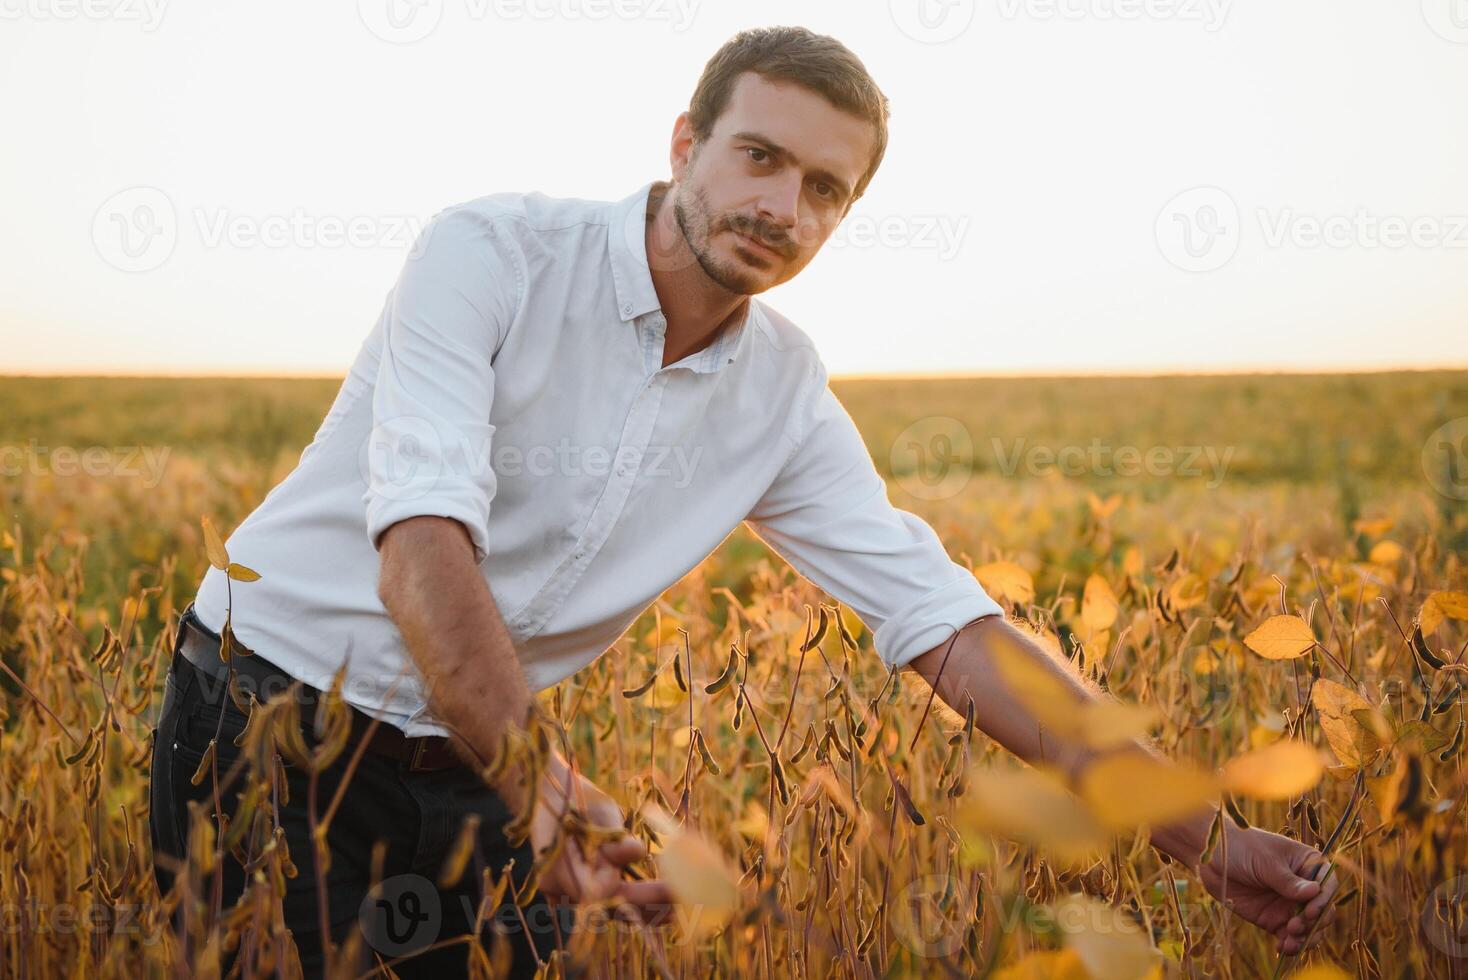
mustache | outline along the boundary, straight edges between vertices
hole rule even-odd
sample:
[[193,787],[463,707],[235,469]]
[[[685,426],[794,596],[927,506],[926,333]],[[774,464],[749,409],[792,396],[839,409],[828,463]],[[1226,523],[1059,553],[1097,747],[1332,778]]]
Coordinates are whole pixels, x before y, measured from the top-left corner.
[[725,226],[760,242],[783,256],[788,257],[796,245],[795,241],[785,230],[758,219],[730,213],[724,220]]

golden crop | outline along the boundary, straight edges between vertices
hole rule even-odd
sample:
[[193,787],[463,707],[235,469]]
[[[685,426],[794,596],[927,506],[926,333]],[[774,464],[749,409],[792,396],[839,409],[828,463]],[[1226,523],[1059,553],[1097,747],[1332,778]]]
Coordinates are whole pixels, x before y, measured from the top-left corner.
[[[1070,717],[1046,718],[1044,681],[1014,668],[1005,682],[1050,724],[1099,743],[1145,731],[1182,766],[1164,771],[1095,770],[1071,788],[1043,769],[1022,768],[981,734],[983,719],[948,712],[912,674],[887,676],[858,620],[804,582],[743,529],[673,588],[597,663],[546,694],[543,704],[582,768],[632,812],[685,905],[658,930],[597,918],[550,961],[549,975],[779,976],[1258,977],[1278,970],[1270,938],[1228,915],[1186,870],[1159,859],[1139,825],[1221,788],[1224,819],[1260,825],[1329,849],[1344,883],[1322,953],[1283,967],[1317,976],[1468,977],[1468,820],[1462,687],[1468,682],[1468,445],[1434,445],[1429,434],[1468,415],[1468,375],[1439,372],[1349,376],[837,382],[898,504],[929,519],[952,554],[1049,644],[1121,703]],[[189,872],[172,895],[157,895],[150,869],[147,814],[148,745],[174,627],[209,559],[201,516],[231,529],[293,465],[336,390],[332,380],[6,379],[0,399],[0,976],[209,974],[221,944],[240,943],[256,970],[290,958],[275,921],[274,889],[303,859],[272,846],[269,814],[271,721],[262,707],[251,744],[260,766],[231,783],[224,839],[200,813]],[[260,871],[244,903],[215,917],[207,896],[212,865],[233,851]],[[494,975],[493,958],[466,952],[477,975]],[[464,874],[465,851],[442,874]]]

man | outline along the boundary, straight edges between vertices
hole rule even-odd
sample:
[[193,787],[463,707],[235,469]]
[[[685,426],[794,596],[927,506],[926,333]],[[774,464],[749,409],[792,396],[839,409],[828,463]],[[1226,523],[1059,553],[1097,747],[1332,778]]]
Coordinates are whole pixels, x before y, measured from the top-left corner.
[[[232,707],[202,704],[206,655],[227,620],[254,656],[234,658],[240,669],[277,671],[320,690],[345,663],[344,696],[361,718],[379,718],[377,743],[348,787],[330,834],[329,913],[320,913],[308,844],[298,844],[286,914],[309,973],[322,960],[321,922],[340,940],[358,926],[376,839],[388,839],[383,874],[436,876],[467,813],[477,815],[485,864],[529,863],[529,851],[508,849],[501,829],[527,790],[515,768],[487,787],[461,759],[487,759],[528,713],[534,695],[594,660],[662,593],[744,521],[805,577],[851,607],[874,631],[875,650],[890,667],[912,666],[960,711],[971,697],[982,729],[1026,760],[1041,757],[1040,724],[997,680],[994,649],[1017,643],[1083,702],[1095,695],[1013,626],[967,570],[950,559],[930,526],[893,506],[853,423],[829,389],[824,364],[803,332],[752,296],[793,277],[811,260],[870,182],[886,150],[888,103],[856,57],[836,41],[794,27],[741,32],[713,56],[671,134],[671,182],[655,181],[614,204],[499,193],[440,212],[415,248],[320,430],[295,469],[227,541],[232,559],[261,573],[261,581],[235,584],[211,569],[184,624],[154,761],[154,845],[165,854],[183,854],[187,799],[206,799],[208,787],[187,782],[214,728],[244,724]],[[1276,834],[1229,828],[1226,893],[1235,911],[1276,934],[1284,951],[1297,951],[1335,888],[1308,880],[1320,853]],[[542,892],[572,901],[612,899],[650,911],[669,900],[663,883],[622,873],[645,852],[630,836],[586,855],[567,847],[541,880]],[[545,776],[531,842],[543,848],[558,829],[551,807],[569,792],[595,824],[621,826],[622,814],[608,797],[559,758]],[[1153,831],[1156,844],[1186,865],[1197,862],[1210,824],[1206,816]],[[559,919],[517,930],[517,966],[553,947]],[[1046,760],[1076,772],[1095,754],[1049,735],[1043,747]],[[306,840],[303,793],[293,792],[280,817],[291,840]],[[436,939],[472,928],[473,916],[444,914]],[[463,894],[446,889],[427,898],[448,910]],[[1205,884],[1218,889],[1223,858],[1204,870]]]

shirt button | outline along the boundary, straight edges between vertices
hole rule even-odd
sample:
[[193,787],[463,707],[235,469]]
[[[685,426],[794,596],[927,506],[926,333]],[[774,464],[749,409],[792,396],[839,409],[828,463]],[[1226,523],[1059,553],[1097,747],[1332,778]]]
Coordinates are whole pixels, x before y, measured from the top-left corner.
[[630,314],[632,310],[631,304],[623,304],[622,310],[624,314]]

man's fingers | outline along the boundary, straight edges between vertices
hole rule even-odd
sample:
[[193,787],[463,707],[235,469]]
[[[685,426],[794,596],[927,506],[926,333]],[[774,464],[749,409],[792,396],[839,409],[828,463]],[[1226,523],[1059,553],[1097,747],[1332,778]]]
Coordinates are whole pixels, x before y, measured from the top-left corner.
[[653,924],[664,921],[670,914],[674,903],[673,895],[664,881],[654,879],[645,881],[621,881],[618,894],[621,898],[639,911],[646,923]]
[[635,837],[629,835],[614,841],[607,842],[600,845],[600,854],[606,860],[621,867],[645,857],[647,853],[647,847],[643,842]]
[[583,809],[589,821],[593,824],[602,828],[625,827],[625,818],[621,809],[613,800],[604,796],[588,801],[583,797]]
[[1259,855],[1262,859],[1259,876],[1262,883],[1284,897],[1298,901],[1307,901],[1317,893],[1320,886],[1313,879],[1312,868],[1324,861],[1319,852],[1290,841],[1281,840],[1280,844],[1291,848],[1291,852],[1283,853],[1276,851]]
[[1339,879],[1335,874],[1331,873],[1322,887],[1318,895],[1307,904],[1305,914],[1307,918],[1313,918],[1320,915],[1332,901],[1339,888]]
[[1260,928],[1283,937],[1285,928],[1290,917],[1289,909],[1272,904],[1261,916],[1256,923]]
[[561,856],[567,875],[572,880],[574,892],[571,896],[577,902],[594,901],[614,895],[620,880],[618,868],[599,860],[589,860],[582,852],[580,844],[575,841],[567,841]]
[[1333,906],[1326,910],[1322,916],[1315,922],[1311,926],[1315,934],[1312,940],[1312,944],[1320,939],[1325,933],[1326,928],[1335,918],[1336,908]]
[[603,859],[599,851],[593,853],[587,863],[593,883],[593,890],[587,898],[598,900],[608,898],[615,894],[620,886],[621,874],[619,867]]
[[1320,893],[1321,886],[1316,882],[1290,875],[1283,882],[1273,885],[1279,893],[1300,902],[1305,902],[1310,900]]
[[1323,942],[1326,934],[1325,929],[1335,917],[1336,911],[1335,906],[1328,907],[1318,921],[1299,915],[1295,916],[1280,930],[1276,934],[1281,952],[1290,955],[1314,948]]

